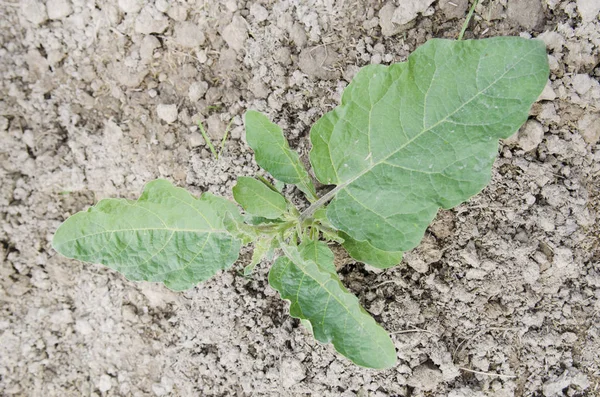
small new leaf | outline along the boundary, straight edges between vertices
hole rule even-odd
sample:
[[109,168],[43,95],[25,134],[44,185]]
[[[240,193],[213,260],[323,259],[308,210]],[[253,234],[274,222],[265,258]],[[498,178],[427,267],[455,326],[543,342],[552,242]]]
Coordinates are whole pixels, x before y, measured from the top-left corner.
[[253,215],[269,219],[278,219],[286,212],[287,206],[286,200],[282,195],[271,189],[260,181],[250,177],[239,177],[237,183],[233,188],[233,195],[236,201],[249,213]]
[[228,232],[233,236],[241,241],[244,246],[250,243],[255,241],[259,238],[260,234],[254,225],[245,223],[239,216],[233,216],[229,213],[226,213],[224,218],[223,223]]
[[140,198],[136,201],[121,199],[106,199],[85,211],[80,212],[67,219],[58,229],[53,239],[53,248],[65,256],[86,262],[101,263],[120,272],[128,279],[138,281],[162,282],[172,290],[185,290],[211,277],[219,270],[229,268],[239,256],[240,240],[232,236],[224,227],[223,220],[227,213],[241,221],[239,212],[234,203],[205,192],[198,200],[183,189],[174,187],[169,181],[156,180],[147,184]]
[[255,242],[254,250],[252,256],[251,263],[245,267],[243,272],[244,276],[248,276],[252,274],[257,264],[259,264],[268,254],[272,246],[272,239],[268,238],[261,238]]
[[269,120],[267,116],[257,111],[247,111],[245,115],[246,139],[249,145],[255,151],[255,158],[258,165],[268,172],[276,179],[286,183],[297,185],[299,189],[305,193],[310,200],[317,200],[315,188],[310,178],[308,173],[300,161],[298,154],[290,149],[287,141],[284,136],[281,128]]

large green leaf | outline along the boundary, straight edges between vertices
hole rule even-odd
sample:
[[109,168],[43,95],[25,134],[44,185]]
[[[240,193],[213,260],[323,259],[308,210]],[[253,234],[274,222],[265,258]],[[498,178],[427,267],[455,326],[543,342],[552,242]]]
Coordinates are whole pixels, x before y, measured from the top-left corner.
[[[315,338],[322,343],[332,343],[335,349],[355,363],[365,367],[381,369],[392,367],[396,362],[396,353],[394,345],[386,331],[361,307],[357,298],[346,290],[335,273],[324,270],[311,260],[307,260],[296,255],[289,255],[297,259],[292,260],[287,257],[281,257],[276,260],[269,272],[269,284],[280,293],[281,297],[291,302],[290,313],[293,317],[309,321]],[[287,252],[295,249],[292,247],[286,247]]]
[[340,232],[340,236],[344,239],[343,246],[351,257],[359,261],[372,266],[383,269],[397,265],[401,262],[403,255],[403,251],[395,251],[391,252],[382,250],[375,247],[367,241],[359,241],[355,240],[343,232]]
[[206,192],[198,200],[183,189],[175,187],[166,180],[157,180],[147,184],[140,198],[136,201],[121,199],[106,199],[85,211],[73,215],[60,226],[53,239],[53,247],[64,256],[88,262],[103,264],[120,272],[130,280],[144,280],[154,282],[162,282],[169,288],[175,290],[187,289],[212,276],[218,271],[230,267],[239,256],[240,240],[232,236],[222,225],[226,213],[240,221],[242,219],[235,204]]
[[316,263],[321,269],[334,274],[336,273],[336,268],[334,262],[334,254],[324,241],[320,241],[304,240],[298,247],[301,256],[306,260],[310,260]]
[[258,165],[270,173],[276,179],[289,184],[294,184],[312,200],[316,199],[316,194],[314,186],[306,170],[300,161],[298,154],[289,148],[289,144],[285,138],[281,128],[269,120],[267,116],[259,112],[250,110],[245,113],[246,140],[255,153],[255,158]]
[[269,219],[276,219],[281,217],[287,210],[287,204],[285,199],[282,195],[266,186],[265,184],[251,177],[239,177],[236,184],[233,188],[233,195],[235,199],[248,213]]
[[376,248],[389,252],[409,250],[417,245],[438,209],[456,206],[478,192],[489,182],[492,164],[497,154],[499,138],[506,138],[513,134],[528,117],[528,110],[546,84],[549,72],[544,43],[540,41],[508,37],[472,41],[430,40],[410,55],[407,62],[387,66],[373,65],[362,68],[344,92],[341,105],[325,115],[313,126],[310,136],[313,147],[310,156],[317,178],[323,183],[338,185],[330,195],[335,195],[327,210],[327,215],[333,225],[358,241],[367,241]]

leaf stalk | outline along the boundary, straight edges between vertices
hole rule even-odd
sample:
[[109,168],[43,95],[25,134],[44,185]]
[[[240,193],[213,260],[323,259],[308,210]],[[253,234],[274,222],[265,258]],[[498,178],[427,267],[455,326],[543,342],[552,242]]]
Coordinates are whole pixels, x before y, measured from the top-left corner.
[[345,187],[345,185],[339,185],[324,195],[312,204],[301,213],[299,219],[300,223],[302,223],[314,215],[315,212],[333,198],[339,191]]

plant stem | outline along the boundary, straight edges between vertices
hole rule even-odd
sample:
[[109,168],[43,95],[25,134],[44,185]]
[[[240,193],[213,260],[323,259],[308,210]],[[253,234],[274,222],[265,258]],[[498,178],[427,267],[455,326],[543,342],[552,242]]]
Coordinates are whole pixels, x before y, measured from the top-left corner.
[[229,133],[230,127],[233,121],[233,117],[229,122],[226,128],[225,133],[222,140],[220,150],[217,156],[217,160],[219,158],[222,153],[224,149],[225,143]]
[[216,151],[212,143],[205,130],[201,121],[199,121],[198,124],[201,133],[203,137],[214,157],[218,160],[219,156],[219,155]]
[[339,190],[343,189],[346,185],[339,185],[330,191],[313,203],[306,209],[301,213],[299,220],[300,224],[301,224],[306,220],[312,216],[315,212],[317,210],[325,204],[335,196],[339,191]]
[[478,371],[463,367],[459,367],[459,369],[465,371],[477,374],[489,376],[503,377],[510,378],[517,378],[517,376],[511,375],[507,375],[503,374],[493,373]]
[[478,4],[479,0],[474,0],[474,1],[470,9],[466,19],[464,23],[457,39],[458,41],[462,40],[469,23],[475,10],[476,5]]

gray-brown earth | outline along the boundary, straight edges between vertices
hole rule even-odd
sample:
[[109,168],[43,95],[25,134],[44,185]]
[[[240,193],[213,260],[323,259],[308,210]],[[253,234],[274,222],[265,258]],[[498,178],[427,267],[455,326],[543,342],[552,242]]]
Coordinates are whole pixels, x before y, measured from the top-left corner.
[[[402,61],[419,45],[433,37],[456,38],[467,13],[468,0],[355,1],[307,0],[196,1],[86,0],[4,0],[0,2],[0,311],[0,389],[3,396],[210,396],[249,395],[290,396],[600,396],[600,267],[600,229],[597,222],[600,196],[600,29],[598,0],[481,0],[465,38],[516,35],[541,38],[547,45],[552,77],[526,124],[515,137],[503,143],[490,185],[480,194],[454,210],[440,212],[421,245],[397,267],[381,272],[352,262],[341,270],[344,282],[392,336],[398,352],[399,365],[387,371],[362,370],[312,339],[266,282],[267,262],[249,279],[237,273],[249,259],[246,251],[234,268],[185,293],[174,293],[158,285],[129,282],[111,270],[62,258],[49,247],[53,231],[68,216],[107,196],[137,197],[144,183],[160,176],[196,193],[206,190],[228,196],[237,175],[253,175],[258,169],[244,138],[241,116],[249,108],[263,111],[283,127],[293,147],[307,154],[309,125],[339,102],[340,94],[361,65]],[[232,118],[232,131],[220,160],[212,158],[195,124],[203,120],[213,140],[220,139]]]

